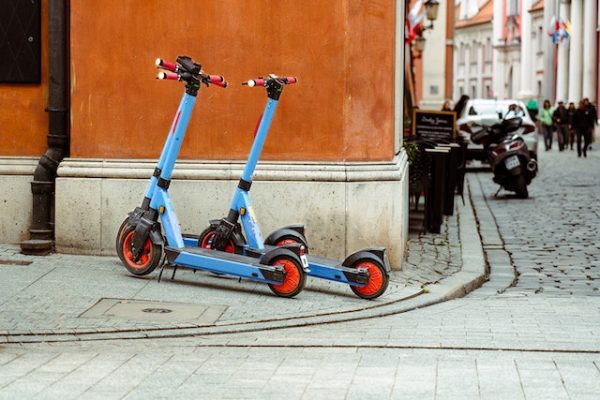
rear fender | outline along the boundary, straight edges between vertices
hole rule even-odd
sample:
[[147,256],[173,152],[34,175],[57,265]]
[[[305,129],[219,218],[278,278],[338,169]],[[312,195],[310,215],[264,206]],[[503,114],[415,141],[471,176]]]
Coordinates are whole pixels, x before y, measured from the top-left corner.
[[352,254],[345,259],[342,264],[347,267],[351,267],[357,261],[361,259],[367,259],[372,260],[378,262],[384,266],[387,276],[391,272],[391,268],[389,262],[386,252],[386,249],[382,247],[377,247],[375,248],[371,248],[363,249]]
[[299,242],[307,244],[307,251],[308,249],[308,245],[307,240],[304,234],[304,225],[291,225],[278,229],[270,234],[263,242],[267,245],[274,245],[282,238],[286,236],[290,236],[294,238]]

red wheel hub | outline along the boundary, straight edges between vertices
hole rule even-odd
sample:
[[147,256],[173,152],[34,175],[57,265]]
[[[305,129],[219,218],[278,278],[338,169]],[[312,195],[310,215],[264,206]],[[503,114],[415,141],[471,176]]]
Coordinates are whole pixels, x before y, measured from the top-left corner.
[[123,253],[125,261],[131,268],[136,269],[142,269],[146,268],[151,260],[152,244],[151,240],[148,238],[145,242],[137,262],[134,258],[134,256],[131,250],[131,242],[135,233],[135,230],[131,230],[126,236],[123,242]]
[[[211,249],[211,247],[212,241],[215,235],[215,234],[214,230],[205,235],[200,245],[201,248],[210,249]],[[225,252],[231,253],[235,253],[235,247],[234,243],[230,240],[225,248]]]
[[357,265],[356,268],[366,268],[370,276],[368,281],[366,285],[362,287],[356,286],[353,289],[365,296],[371,296],[375,294],[380,290],[384,283],[384,277],[382,273],[380,268],[375,264],[371,262],[365,261]]
[[271,286],[279,293],[283,294],[287,294],[291,293],[296,290],[299,284],[301,279],[301,275],[296,266],[291,260],[285,259],[279,259],[274,262],[270,265],[282,265],[286,273],[284,280],[282,284],[272,284]]
[[282,239],[276,243],[276,246],[279,247],[292,244],[302,244],[297,241],[293,239]]

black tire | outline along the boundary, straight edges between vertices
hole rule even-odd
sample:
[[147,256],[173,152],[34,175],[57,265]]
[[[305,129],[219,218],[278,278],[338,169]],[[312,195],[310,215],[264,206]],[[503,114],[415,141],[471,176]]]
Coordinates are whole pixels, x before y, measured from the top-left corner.
[[526,179],[523,173],[521,173],[521,174],[515,177],[515,190],[518,198],[524,199],[528,198],[528,191]]
[[290,244],[299,244],[305,246],[305,254],[309,254],[309,249],[307,241],[304,235],[286,228],[285,232],[280,235],[276,235],[270,238],[271,240],[267,244],[271,244],[275,246],[280,247]]
[[122,261],[127,270],[134,275],[140,276],[149,274],[155,270],[162,260],[163,250],[162,245],[156,244],[153,243],[150,237],[147,238],[140,256],[136,261],[131,252],[131,243],[135,230],[135,226],[127,226],[124,231],[119,242],[119,246],[123,257]]
[[115,244],[117,254],[122,263],[125,264],[125,260],[123,254],[122,248],[120,243],[122,238],[122,235],[127,227],[127,226],[129,222],[129,217],[126,217],[120,226],[117,232]]
[[278,255],[269,261],[269,265],[282,265],[286,271],[286,276],[283,283],[279,285],[273,284],[269,284],[269,288],[278,296],[288,298],[294,297],[302,291],[305,285],[306,279],[306,274],[301,263],[296,257],[285,255]]
[[363,258],[354,262],[350,267],[353,268],[366,267],[370,274],[369,282],[364,287],[350,286],[353,292],[359,297],[370,300],[379,297],[386,291],[389,284],[389,278],[384,266],[381,262],[373,258]]

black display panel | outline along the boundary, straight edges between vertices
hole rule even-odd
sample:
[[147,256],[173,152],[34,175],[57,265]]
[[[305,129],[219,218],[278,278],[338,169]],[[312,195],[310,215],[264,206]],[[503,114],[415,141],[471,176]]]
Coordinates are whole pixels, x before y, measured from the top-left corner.
[[41,77],[41,0],[0,0],[0,83],[40,83]]

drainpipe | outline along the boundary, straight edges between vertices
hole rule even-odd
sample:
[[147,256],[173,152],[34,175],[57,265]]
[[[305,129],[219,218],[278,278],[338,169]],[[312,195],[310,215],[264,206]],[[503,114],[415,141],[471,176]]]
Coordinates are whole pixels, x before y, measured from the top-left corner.
[[21,242],[21,249],[24,254],[39,255],[45,255],[51,252],[54,246],[54,201],[56,172],[59,164],[69,152],[69,126],[68,89],[69,85],[68,62],[68,0],[48,0],[48,105],[46,110],[49,114],[49,129],[47,137],[48,150],[40,159],[34,174],[31,186],[33,197],[32,224],[29,230],[31,239]]

